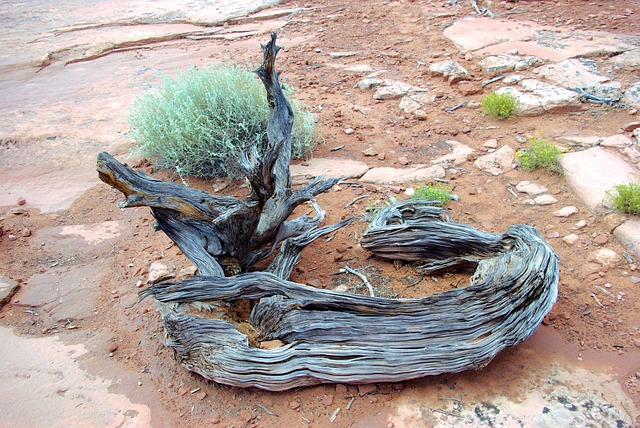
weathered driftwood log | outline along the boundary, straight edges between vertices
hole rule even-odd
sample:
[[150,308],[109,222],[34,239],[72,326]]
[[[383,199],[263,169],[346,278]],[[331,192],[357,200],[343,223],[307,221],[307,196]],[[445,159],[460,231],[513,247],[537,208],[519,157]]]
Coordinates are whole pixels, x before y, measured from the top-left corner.
[[[533,333],[556,300],[559,271],[557,255],[532,226],[513,225],[502,235],[481,232],[467,225],[452,223],[449,213],[427,202],[404,202],[381,209],[363,237],[360,244],[382,258],[424,262],[422,269],[428,272],[452,268],[476,269],[468,286],[417,299],[386,299],[324,290],[288,281],[302,249],[316,238],[348,223],[319,227],[325,213],[315,204],[316,216],[287,220],[296,205],[329,188],[336,180],[318,180],[298,190],[292,190],[289,170],[290,148],[288,141],[292,118],[290,108],[280,89],[274,63],[277,50],[274,36],[264,48],[265,59],[258,73],[266,88],[271,110],[269,137],[271,148],[262,161],[243,159],[243,165],[252,186],[252,194],[245,200],[214,196],[171,183],[160,182],[120,164],[106,153],[98,156],[98,169],[102,180],[123,192],[127,198],[122,206],[150,206],[161,228],[197,266],[200,275],[179,283],[160,283],[141,291],[141,298],[152,296],[158,301],[167,335],[166,341],[184,366],[221,384],[277,390],[328,382],[356,383],[387,382],[483,367],[503,348],[518,344]],[[218,261],[226,256],[238,259],[244,273],[226,277]],[[280,242],[280,249],[265,272],[249,271],[256,262],[269,256]],[[261,342],[274,341],[281,345],[273,349],[261,349]]]
[[[439,220],[420,220],[419,225],[409,224],[395,216],[393,224],[373,225],[362,240],[375,251],[381,248],[394,259],[416,260],[415,254],[426,254],[426,249],[438,247],[448,241],[447,251],[451,256],[443,260],[435,253],[437,263],[449,266],[451,261],[462,260],[478,264],[469,286],[417,299],[385,299],[324,290],[286,281],[265,272],[246,273],[232,278],[214,277],[196,277],[180,283],[166,283],[153,286],[142,292],[142,297],[151,295],[164,304],[163,317],[168,336],[168,345],[174,348],[183,366],[217,382],[244,387],[253,386],[270,390],[279,390],[325,382],[358,383],[389,382],[483,367],[503,348],[515,345],[531,335],[551,308],[556,299],[559,267],[557,256],[532,226],[513,225],[502,235],[482,234],[466,226]],[[226,319],[221,306],[247,299],[255,303],[248,320],[252,331],[247,335]],[[382,244],[375,239],[401,228],[406,228],[403,238],[421,243],[413,247],[405,247],[402,241],[395,241],[399,250],[394,254],[392,241],[385,239]],[[279,339],[284,346],[268,350],[258,348],[256,342]],[[395,215],[412,208],[419,210],[423,207],[404,204],[400,210],[396,205],[385,209],[381,216],[391,212]],[[194,310],[192,303],[216,303],[216,308]]]

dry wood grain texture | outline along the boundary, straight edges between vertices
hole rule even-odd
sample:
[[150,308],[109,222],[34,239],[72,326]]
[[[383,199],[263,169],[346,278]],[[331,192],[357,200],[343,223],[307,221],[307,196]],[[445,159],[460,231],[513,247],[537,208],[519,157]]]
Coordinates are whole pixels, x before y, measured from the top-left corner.
[[[252,187],[251,195],[243,200],[209,194],[172,183],[161,182],[123,165],[104,152],[97,157],[100,179],[124,193],[127,200],[120,206],[149,206],[162,229],[197,266],[199,275],[180,283],[164,282],[141,291],[141,297],[153,296],[158,302],[167,336],[166,341],[185,367],[217,382],[235,386],[279,390],[327,382],[355,383],[392,382],[424,376],[484,367],[502,349],[520,343],[535,331],[556,300],[559,274],[558,258],[552,248],[531,225],[513,225],[503,234],[486,233],[452,221],[448,212],[424,200],[392,204],[379,212],[361,240],[361,245],[377,256],[392,260],[423,261],[422,271],[430,273],[451,268],[475,269],[468,286],[417,299],[388,299],[324,290],[288,281],[302,249],[312,241],[347,224],[350,220],[319,228],[326,213],[313,201],[316,216],[288,219],[296,206],[333,186],[338,179],[318,179],[300,189],[292,190],[289,166],[291,158],[290,133],[294,115],[281,90],[274,64],[278,51],[275,33],[263,48],[264,60],[257,73],[266,88],[270,109],[268,132],[270,149],[261,161],[255,154],[240,161]],[[226,277],[219,260],[229,257],[237,260],[243,273]],[[281,245],[266,271],[250,271],[255,263],[270,256]],[[259,344],[269,341],[281,345],[272,349],[262,349]],[[244,306],[248,319],[237,318]]]

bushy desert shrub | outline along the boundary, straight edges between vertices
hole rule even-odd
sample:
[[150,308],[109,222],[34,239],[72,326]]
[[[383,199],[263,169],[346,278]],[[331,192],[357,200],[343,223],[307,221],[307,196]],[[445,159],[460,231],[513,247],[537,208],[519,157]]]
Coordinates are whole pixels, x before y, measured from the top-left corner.
[[437,183],[433,184],[423,185],[415,188],[410,200],[421,200],[432,201],[437,202],[437,205],[443,206],[455,198],[451,193],[451,190],[443,184]]
[[[136,146],[135,153],[154,160],[160,168],[175,168],[180,175],[203,177],[238,176],[237,161],[240,154],[249,151],[254,144],[262,154],[267,144],[266,129],[269,114],[264,87],[255,74],[245,67],[221,64],[199,69],[192,67],[178,73],[175,78],[163,76],[162,86],[147,91],[137,98],[133,104],[129,118]],[[301,157],[312,150],[318,140],[314,131],[315,117],[292,99],[292,89],[283,86],[294,111],[295,119],[292,135],[292,153],[294,157]]]
[[518,151],[515,156],[517,161],[523,169],[530,171],[541,168],[554,173],[562,174],[562,167],[560,163],[561,150],[556,146],[546,140],[539,138],[533,138],[529,140],[530,144],[527,148]]
[[614,189],[607,191],[607,197],[615,209],[627,213],[636,215],[640,214],[640,182],[636,181],[633,181],[626,184],[622,184],[614,186]]
[[518,101],[514,95],[507,93],[501,93],[493,92],[482,98],[482,105],[486,114],[495,118],[502,119],[508,118],[515,114],[518,106]]

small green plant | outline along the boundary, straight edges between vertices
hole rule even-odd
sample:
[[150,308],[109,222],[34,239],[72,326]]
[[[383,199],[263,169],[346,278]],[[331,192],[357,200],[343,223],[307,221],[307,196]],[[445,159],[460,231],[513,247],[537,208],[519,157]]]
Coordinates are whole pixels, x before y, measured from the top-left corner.
[[486,114],[498,119],[505,119],[515,114],[519,103],[515,96],[509,93],[501,93],[493,92],[482,98],[482,105]]
[[[240,66],[224,65],[214,65],[203,69],[192,67],[178,73],[175,78],[164,76],[162,86],[145,92],[133,102],[129,119],[136,145],[133,152],[153,159],[160,168],[174,168],[182,175],[208,178],[225,176],[233,177],[238,175],[237,160],[242,153],[250,152],[252,146],[256,146],[261,155],[267,147],[266,130],[269,112],[264,88],[253,72]],[[311,151],[318,141],[314,132],[315,118],[309,111],[297,105],[292,99],[292,89],[283,86],[295,115],[292,137],[292,157],[301,157]]]
[[522,168],[529,171],[533,171],[537,168],[541,168],[554,173],[562,174],[562,168],[560,161],[561,152],[559,148],[553,144],[541,138],[531,138],[529,147],[518,151],[515,156],[516,159]]
[[414,189],[413,195],[411,196],[411,200],[424,200],[437,202],[437,205],[442,206],[446,205],[450,201],[457,198],[451,194],[451,190],[443,184],[438,183],[436,184],[432,184],[420,186]]
[[616,185],[613,189],[606,192],[608,199],[616,210],[635,215],[640,214],[640,182],[636,181],[629,182],[631,183]]

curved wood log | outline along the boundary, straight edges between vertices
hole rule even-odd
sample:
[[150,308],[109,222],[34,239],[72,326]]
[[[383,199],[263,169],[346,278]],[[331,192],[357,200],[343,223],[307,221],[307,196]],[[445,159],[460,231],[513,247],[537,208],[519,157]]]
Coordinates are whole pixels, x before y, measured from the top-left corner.
[[[124,193],[126,199],[120,207],[149,206],[160,227],[196,265],[200,276],[178,283],[169,282],[153,285],[139,293],[142,298],[151,296],[157,300],[166,332],[166,341],[185,367],[217,382],[242,387],[255,387],[275,391],[326,382],[361,383],[399,381],[428,375],[482,368],[503,348],[515,345],[531,335],[556,301],[559,270],[557,255],[532,226],[513,225],[503,234],[491,234],[451,221],[450,214],[426,201],[397,203],[381,210],[369,226],[360,244],[377,256],[394,260],[423,261],[423,272],[464,268],[476,269],[468,286],[417,299],[386,299],[318,289],[288,280],[303,248],[318,238],[348,224],[351,220],[321,227],[325,212],[314,202],[314,196],[332,187],[338,179],[317,179],[302,188],[292,190],[290,172],[292,111],[280,87],[275,61],[279,48],[274,34],[263,48],[263,63],[257,72],[266,89],[270,110],[268,133],[270,147],[263,158],[247,155],[239,162],[251,185],[251,194],[243,200],[225,196],[215,196],[176,184],[159,181],[118,162],[105,152],[98,155],[97,169],[101,180]],[[296,205],[311,200],[317,215],[288,219]],[[243,273],[226,277],[221,260],[235,257]],[[252,272],[251,267],[277,252],[265,272]],[[261,349],[261,342],[278,340],[283,345],[274,349]],[[238,307],[243,305],[251,310],[240,317]]]
[[[213,277],[196,277],[180,283],[167,283],[155,285],[141,292],[141,297],[152,296],[166,307],[163,320],[168,336],[167,345],[173,347],[184,366],[214,381],[235,386],[279,390],[327,382],[356,383],[390,382],[443,373],[484,367],[501,349],[518,344],[533,333],[556,301],[559,270],[557,255],[534,228],[526,225],[513,225],[502,235],[481,233],[463,225],[437,220],[419,220],[420,225],[429,224],[430,228],[418,228],[414,219],[371,227],[364,237],[374,249],[379,247],[375,237],[386,236],[386,231],[406,227],[393,259],[416,260],[415,254],[424,254],[435,248],[438,264],[447,262],[436,253],[442,242],[448,242],[449,259],[475,260],[477,268],[468,286],[418,299],[385,299],[318,289],[284,280],[266,272],[251,272],[231,278]],[[240,300],[251,300],[255,305],[248,320],[255,337],[241,333],[236,324],[206,311],[193,311],[193,304],[197,302],[231,304]],[[256,347],[256,342],[278,339],[284,344],[279,348],[267,350]],[[402,212],[396,205],[385,209],[380,215]],[[403,242],[407,237],[418,243],[411,251]],[[384,239],[385,256],[389,254],[390,239]]]

